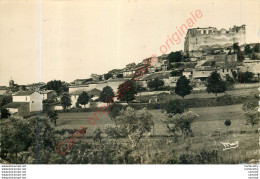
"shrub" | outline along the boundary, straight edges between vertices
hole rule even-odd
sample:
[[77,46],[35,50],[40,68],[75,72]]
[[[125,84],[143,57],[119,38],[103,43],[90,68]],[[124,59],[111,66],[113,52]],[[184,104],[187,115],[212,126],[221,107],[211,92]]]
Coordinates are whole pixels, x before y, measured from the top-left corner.
[[224,124],[228,127],[231,125],[231,121],[229,120],[225,120]]
[[147,85],[150,89],[154,90],[158,90],[160,86],[161,87],[164,86],[164,81],[158,78],[156,78],[151,80],[150,80]]
[[248,83],[252,82],[253,76],[254,78],[254,73],[250,72],[244,72],[240,73],[238,78],[240,83]]
[[166,113],[171,113],[175,114],[180,113],[180,114],[184,112],[187,108],[185,104],[185,102],[179,100],[173,99],[175,100],[171,100],[167,102],[164,106],[164,109],[168,112]]
[[10,114],[8,109],[4,108],[1,108],[1,118],[7,118],[12,114]]

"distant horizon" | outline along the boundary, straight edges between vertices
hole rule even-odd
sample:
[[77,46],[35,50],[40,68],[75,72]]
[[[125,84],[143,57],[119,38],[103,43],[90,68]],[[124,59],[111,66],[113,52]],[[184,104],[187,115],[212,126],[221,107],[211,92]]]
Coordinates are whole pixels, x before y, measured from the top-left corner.
[[[259,10],[257,1],[253,1],[249,3],[245,0],[235,2],[231,1],[224,3],[222,1],[204,0],[197,2],[190,2],[189,0],[177,1],[170,1],[159,2],[155,0],[147,1],[130,1],[126,0],[96,1],[84,1],[78,0],[72,1],[61,1],[49,0],[43,1],[40,7],[40,2],[21,0],[19,2],[10,0],[1,0],[0,5],[0,86],[8,86],[11,76],[15,83],[23,85],[54,80],[59,80],[68,82],[72,82],[76,79],[83,79],[90,78],[91,73],[100,74],[104,74],[113,69],[121,69],[130,63],[138,63],[154,54],[158,56],[163,55],[160,51],[160,46],[165,43],[170,35],[174,33],[196,10],[201,10],[203,17],[191,28],[204,27],[215,27],[218,29],[224,28],[228,30],[234,26],[246,25],[246,43],[259,43],[260,39],[258,35],[259,27]],[[184,35],[182,35],[180,44],[176,44],[166,52],[168,54],[173,51],[184,50]]]

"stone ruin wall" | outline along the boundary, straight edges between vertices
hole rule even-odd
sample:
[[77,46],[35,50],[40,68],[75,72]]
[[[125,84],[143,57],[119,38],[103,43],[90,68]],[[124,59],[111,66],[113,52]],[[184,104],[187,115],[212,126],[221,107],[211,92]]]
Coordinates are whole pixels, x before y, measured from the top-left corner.
[[213,27],[205,28],[199,28],[189,29],[186,36],[184,46],[184,50],[185,52],[202,50],[206,50],[210,48],[211,47],[215,48],[219,48],[223,47],[227,45],[233,45],[231,44],[238,42],[240,46],[241,45],[246,43],[246,32],[245,25],[243,25],[239,27],[235,26],[234,27],[229,29],[228,31],[224,29],[218,30],[217,29]]

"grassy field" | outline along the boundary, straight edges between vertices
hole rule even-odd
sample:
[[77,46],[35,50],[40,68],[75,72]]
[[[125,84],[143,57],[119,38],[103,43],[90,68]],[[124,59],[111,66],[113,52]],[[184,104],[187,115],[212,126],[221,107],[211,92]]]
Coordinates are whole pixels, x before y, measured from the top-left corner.
[[[260,126],[260,125],[255,125],[252,129],[251,125],[246,125],[246,121],[245,119],[243,110],[241,109],[242,105],[231,105],[229,106],[212,107],[198,108],[192,108],[189,110],[196,112],[200,117],[192,125],[192,130],[194,133],[194,137],[186,138],[184,142],[180,141],[176,148],[177,154],[192,153],[197,153],[202,150],[217,150],[223,158],[223,163],[241,163],[250,161],[252,159],[259,159],[259,134],[255,132]],[[237,148],[223,151],[224,147],[220,142],[227,142],[231,143],[239,141],[239,147]],[[224,120],[231,120],[231,126],[227,127],[224,124]],[[216,133],[220,130],[220,134]]]
[[[208,151],[217,150],[221,160],[218,163],[228,164],[235,163],[235,164],[248,162],[252,159],[259,159],[259,133],[256,132],[260,125],[256,124],[252,129],[251,125],[246,125],[246,121],[244,116],[244,112],[241,108],[242,104],[234,105],[212,107],[190,108],[190,110],[198,114],[199,118],[194,121],[191,128],[194,135],[183,138],[180,132],[176,132],[176,143],[173,142],[173,136],[167,130],[162,121],[167,116],[159,110],[149,110],[153,117],[155,124],[154,129],[147,135],[150,137],[145,137],[140,144],[141,152],[147,158],[145,163],[165,163],[161,160],[172,155],[174,149],[174,155],[177,160],[183,155],[195,156],[203,150]],[[113,124],[110,118],[104,114],[97,120],[95,125],[90,126],[88,123],[88,118],[94,116],[94,112],[70,112],[66,113],[59,113],[59,118],[57,121],[57,126],[54,130],[69,129],[78,129],[82,126],[87,126],[87,133],[81,140],[93,142],[91,138],[94,130],[98,128],[104,129],[108,126]],[[227,142],[231,143],[239,141],[239,147],[232,149],[223,151],[224,147],[220,142]],[[71,134],[64,134],[59,140],[63,141],[67,138],[71,138]],[[1,119],[1,126],[8,125],[9,119]],[[233,123],[228,127],[224,126],[224,121],[228,119]],[[113,139],[103,139],[106,140],[115,140]],[[156,157],[149,157],[150,156],[158,156]]]
[[[57,125],[56,129],[58,130],[63,129],[77,129],[81,126],[87,126],[88,128],[87,133],[91,136],[93,131],[98,128],[103,129],[105,129],[107,125],[112,125],[114,124],[110,117],[103,114],[96,123],[95,125],[89,125],[88,122],[88,118],[94,116],[94,112],[75,112],[71,113],[59,113],[59,118],[57,121]],[[161,122],[161,118],[166,117],[158,110],[150,110],[151,114],[153,115],[153,119],[155,123],[154,130],[154,134],[157,135],[168,135],[165,128],[163,123]],[[152,130],[151,135],[153,132]]]
[[[257,87],[253,87],[255,88],[241,89],[236,89],[228,91],[227,91],[224,93],[218,94],[218,96],[222,96],[226,94],[235,97],[250,96],[255,93],[257,93],[259,92]],[[189,95],[185,96],[185,99],[206,98],[215,98],[215,94],[204,92],[194,92]],[[177,95],[169,94],[160,94],[159,96],[158,94],[158,99],[162,102],[164,102],[173,99],[181,99],[183,98]],[[152,98],[150,97],[155,95],[143,95],[139,93],[136,97],[136,98],[138,101],[147,102]]]
[[[161,141],[168,144],[164,144],[167,150],[174,149],[176,153],[175,154],[177,158],[184,154],[196,154],[204,150],[210,151],[213,150],[217,150],[222,158],[222,163],[241,163],[250,161],[252,159],[259,159],[259,143],[258,145],[259,134],[254,131],[259,128],[259,124],[252,129],[251,125],[246,125],[246,121],[244,117],[244,111],[241,109],[242,105],[238,105],[233,105],[216,107],[192,108],[190,110],[195,112],[200,116],[192,125],[193,137],[187,137],[183,140],[180,133],[177,135],[181,136],[178,139],[177,144],[168,143],[172,138],[170,136],[161,120],[166,117],[160,110],[150,110],[149,112],[153,115],[153,119],[155,123],[154,131],[155,139],[147,138],[144,146],[151,152],[160,152],[160,150],[155,149]],[[93,113],[59,113],[58,125],[57,129],[76,129],[83,125],[88,127],[87,132],[87,136],[91,136],[93,131],[97,128],[103,129],[108,125],[114,124],[107,116],[102,116],[93,127],[88,125],[87,118],[93,115]],[[220,142],[227,142],[231,143],[239,141],[239,147],[237,148],[223,151],[224,147]],[[233,123],[228,127],[224,126],[224,121],[228,119]],[[149,134],[149,135],[153,135],[153,131]],[[220,130],[220,134],[215,132]]]
[[[212,107],[194,108],[190,108],[190,110],[196,112],[200,117],[193,123],[192,128],[194,134],[200,134],[202,133],[207,134],[213,132],[219,128],[220,128],[220,132],[226,132],[228,128],[224,125],[224,121],[229,119],[232,123],[228,130],[238,132],[242,130],[251,130],[251,126],[245,125],[246,121],[244,118],[244,111],[240,108],[242,108],[242,103],[237,105],[220,106]],[[113,123],[110,118],[104,114],[97,120],[95,125],[88,125],[88,118],[94,116],[94,112],[72,112],[68,113],[59,113],[59,118],[57,121],[57,125],[56,130],[65,129],[77,129],[81,126],[87,126],[90,132],[97,128],[104,128],[108,125],[114,124]],[[155,135],[165,135],[167,134],[166,130],[161,120],[161,119],[167,117],[159,110],[149,110],[153,117],[155,124]],[[255,126],[256,129],[259,126]]]

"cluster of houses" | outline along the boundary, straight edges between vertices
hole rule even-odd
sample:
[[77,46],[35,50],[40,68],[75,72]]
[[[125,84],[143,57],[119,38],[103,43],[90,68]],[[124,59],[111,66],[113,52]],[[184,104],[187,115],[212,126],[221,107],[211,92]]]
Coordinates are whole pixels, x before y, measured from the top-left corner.
[[[4,86],[0,87],[0,95],[12,95],[12,102],[9,103],[4,106],[4,108],[8,109],[11,114],[17,113],[18,112],[22,110],[23,111],[33,112],[36,111],[40,111],[44,110],[44,101],[48,100],[53,99],[53,95],[57,101],[56,105],[53,106],[55,110],[61,110],[63,109],[61,105],[59,103],[60,99],[54,90],[41,90],[38,88],[22,90],[20,90],[16,92],[12,92],[9,90],[13,87],[9,84],[9,88]],[[72,105],[68,108],[74,108],[78,107],[77,105],[81,106],[80,104],[76,104],[79,96],[83,91],[87,92],[91,99],[90,98],[90,103],[83,107],[89,108],[90,107],[97,107],[103,105],[103,103],[99,102],[99,98],[102,90],[104,86],[108,85],[109,84],[104,85],[101,87],[98,88],[100,89],[95,88],[96,84],[93,84],[88,86],[89,85],[70,86],[69,91],[70,96]],[[11,85],[13,82],[13,80],[10,80]],[[33,85],[28,85],[31,86]]]
[[[17,113],[21,110],[30,112],[41,111],[44,109],[44,100],[49,100],[54,98],[51,97],[56,96],[56,92],[53,90],[38,91],[32,90],[28,90],[30,91],[19,91],[12,94],[12,102],[9,103],[4,106],[4,108],[8,109],[11,114]],[[72,104],[70,108],[76,108],[77,106],[77,101],[80,94],[84,91],[86,91],[91,98],[89,103],[85,106],[83,106],[87,108],[92,107],[97,107],[102,105],[103,103],[99,102],[99,98],[101,91],[96,88],[90,89],[92,90],[87,91],[83,88],[75,90],[70,90],[69,95],[70,93],[71,102]],[[53,106],[55,110],[63,110],[62,106],[58,102],[57,104]],[[60,97],[57,97],[57,100],[60,101]],[[6,90],[2,95],[6,94]]]
[[[219,31],[215,28],[211,27],[207,28],[200,28],[190,29],[186,35],[184,47],[184,51],[181,51],[183,58],[182,62],[171,62],[168,55],[164,54],[156,58],[159,59],[151,63],[154,65],[147,65],[148,71],[139,78],[138,82],[142,87],[147,88],[148,80],[158,78],[164,81],[164,86],[175,87],[178,80],[182,74],[192,81],[193,85],[198,88],[203,87],[207,78],[208,78],[213,71],[217,71],[223,79],[228,75],[232,78],[234,71],[236,73],[249,71],[254,73],[256,78],[260,78],[260,49],[252,54],[244,54],[244,60],[239,61],[236,53],[232,46],[235,43],[241,43],[240,47],[241,51],[244,51],[246,45],[249,45],[251,49],[255,47],[260,47],[259,43],[257,44],[245,44],[245,24],[240,27],[235,26],[227,31],[222,29]],[[85,90],[91,97],[91,102],[86,107],[93,107],[93,105],[99,106],[104,105],[98,101],[101,91],[106,86],[110,86],[115,92],[119,85],[132,78],[135,73],[139,73],[139,70],[143,70],[143,67],[147,60],[151,61],[151,58],[147,58],[137,64],[133,63],[128,64],[122,69],[114,69],[103,75],[93,74],[87,79],[77,79],[67,85],[72,103],[71,108],[75,108],[78,107],[77,100],[80,94]],[[37,83],[29,85],[18,85],[11,79],[9,83],[9,87],[0,86],[0,95],[10,92],[12,93],[13,101],[5,106],[11,113],[19,112],[19,109],[31,111],[39,111],[43,110],[43,101],[50,98],[56,92],[52,90],[41,91],[41,87],[47,84],[43,83]],[[59,105],[55,105],[55,110],[60,110],[63,108]]]
[[[169,62],[168,55],[163,55],[158,57],[158,61],[151,66],[148,66],[148,72],[141,77],[138,81],[143,87],[147,88],[148,81],[157,77],[164,81],[164,85],[172,87],[176,86],[177,81],[182,74],[192,81],[195,82],[195,86],[203,86],[204,82],[210,75],[213,71],[217,71],[224,80],[226,75],[233,76],[233,72],[244,72],[249,71],[254,73],[258,79],[260,75],[260,53],[256,54],[257,59],[253,60],[246,57],[242,62],[238,61],[236,53],[228,54],[225,49],[216,54],[208,54],[204,52],[192,51],[193,55],[188,58],[183,62]],[[106,74],[102,75],[92,74],[90,79],[78,79],[68,85],[70,95],[72,103],[71,108],[75,108],[80,106],[77,102],[79,95],[85,90],[91,97],[90,103],[85,106],[83,106],[88,108],[94,105],[99,106],[104,104],[98,101],[102,89],[106,86],[110,86],[115,92],[119,85],[132,78],[133,74],[139,71],[148,59],[144,59],[142,62],[137,64],[133,63],[128,64],[124,69],[114,69],[108,72],[110,75],[108,79],[104,79]],[[41,87],[46,83],[37,83],[25,86],[15,84],[13,80],[10,80],[8,88],[4,86],[0,87],[0,96],[15,88],[19,91],[12,93],[12,102],[4,106],[12,113],[16,113],[20,110],[35,111],[39,111],[43,110],[43,101],[50,98],[56,92],[52,90],[40,91]],[[62,105],[56,105],[54,110],[62,110]],[[174,75],[172,75],[172,71],[176,71],[181,72]]]

